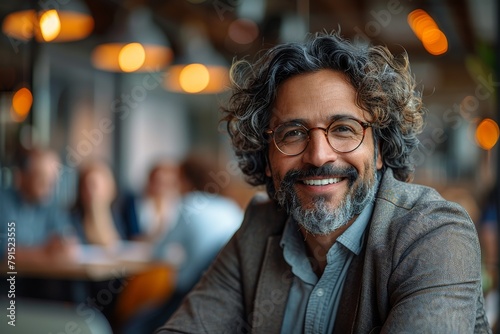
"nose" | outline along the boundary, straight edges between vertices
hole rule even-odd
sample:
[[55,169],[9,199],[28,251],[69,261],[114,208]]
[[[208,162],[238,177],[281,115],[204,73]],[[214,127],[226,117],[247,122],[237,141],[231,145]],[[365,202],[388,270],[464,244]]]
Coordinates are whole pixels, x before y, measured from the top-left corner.
[[325,129],[319,128],[315,128],[309,130],[309,141],[307,146],[302,156],[302,159],[304,163],[319,167],[329,162],[334,162],[338,157],[338,153],[334,151],[330,145],[326,136]]

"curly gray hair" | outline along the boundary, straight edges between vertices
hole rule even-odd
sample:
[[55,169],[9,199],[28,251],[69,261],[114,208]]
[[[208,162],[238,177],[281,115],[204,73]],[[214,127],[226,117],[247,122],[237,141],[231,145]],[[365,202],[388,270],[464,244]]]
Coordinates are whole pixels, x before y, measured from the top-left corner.
[[318,33],[310,36],[304,43],[290,43],[276,46],[270,49],[252,65],[246,61],[235,62],[231,69],[233,93],[227,106],[222,108],[223,114],[222,122],[227,122],[227,129],[242,171],[251,185],[266,185],[268,193],[272,196],[275,191],[272,179],[265,174],[269,141],[263,130],[268,128],[272,110],[279,86],[287,79],[300,74],[328,69],[343,72],[356,91],[358,105],[373,117],[373,127],[375,139],[379,142],[384,165],[392,168],[397,179],[408,182],[413,178],[414,169],[411,159],[411,154],[419,143],[417,136],[422,130],[424,110],[422,104],[421,93],[416,90],[416,84],[409,67],[408,55],[404,54],[397,59],[385,46],[357,46],[335,33]]

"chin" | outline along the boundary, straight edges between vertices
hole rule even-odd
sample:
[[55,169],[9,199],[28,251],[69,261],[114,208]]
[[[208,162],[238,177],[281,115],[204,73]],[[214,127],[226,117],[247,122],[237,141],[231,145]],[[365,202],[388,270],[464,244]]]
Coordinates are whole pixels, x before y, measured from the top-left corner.
[[299,200],[302,208],[307,210],[312,209],[316,209],[317,207],[317,203],[319,202],[323,202],[326,207],[333,210],[337,208],[339,202],[340,204],[341,200],[337,200],[334,195],[328,194],[324,194],[326,195],[317,195],[312,197],[308,196],[306,197],[299,195]]

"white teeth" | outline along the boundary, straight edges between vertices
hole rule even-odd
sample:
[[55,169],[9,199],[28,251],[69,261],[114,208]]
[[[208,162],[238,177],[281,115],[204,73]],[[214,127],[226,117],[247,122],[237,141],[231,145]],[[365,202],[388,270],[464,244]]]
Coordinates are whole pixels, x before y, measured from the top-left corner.
[[341,180],[341,178],[329,178],[327,179],[321,179],[307,180],[303,180],[304,184],[312,186],[319,186],[331,184],[340,182]]

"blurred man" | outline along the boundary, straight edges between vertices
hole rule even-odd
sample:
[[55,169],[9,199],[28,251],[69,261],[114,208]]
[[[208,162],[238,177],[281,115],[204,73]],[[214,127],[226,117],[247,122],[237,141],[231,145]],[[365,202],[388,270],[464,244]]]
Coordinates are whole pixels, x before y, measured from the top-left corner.
[[56,154],[50,150],[34,149],[22,153],[15,174],[15,188],[0,192],[0,216],[1,254],[5,254],[7,247],[7,231],[15,233],[15,255],[16,263],[27,262],[36,262],[67,261],[72,260],[76,255],[76,242],[71,238],[72,232],[68,214],[60,209],[53,201],[53,193],[57,178],[59,160]]

